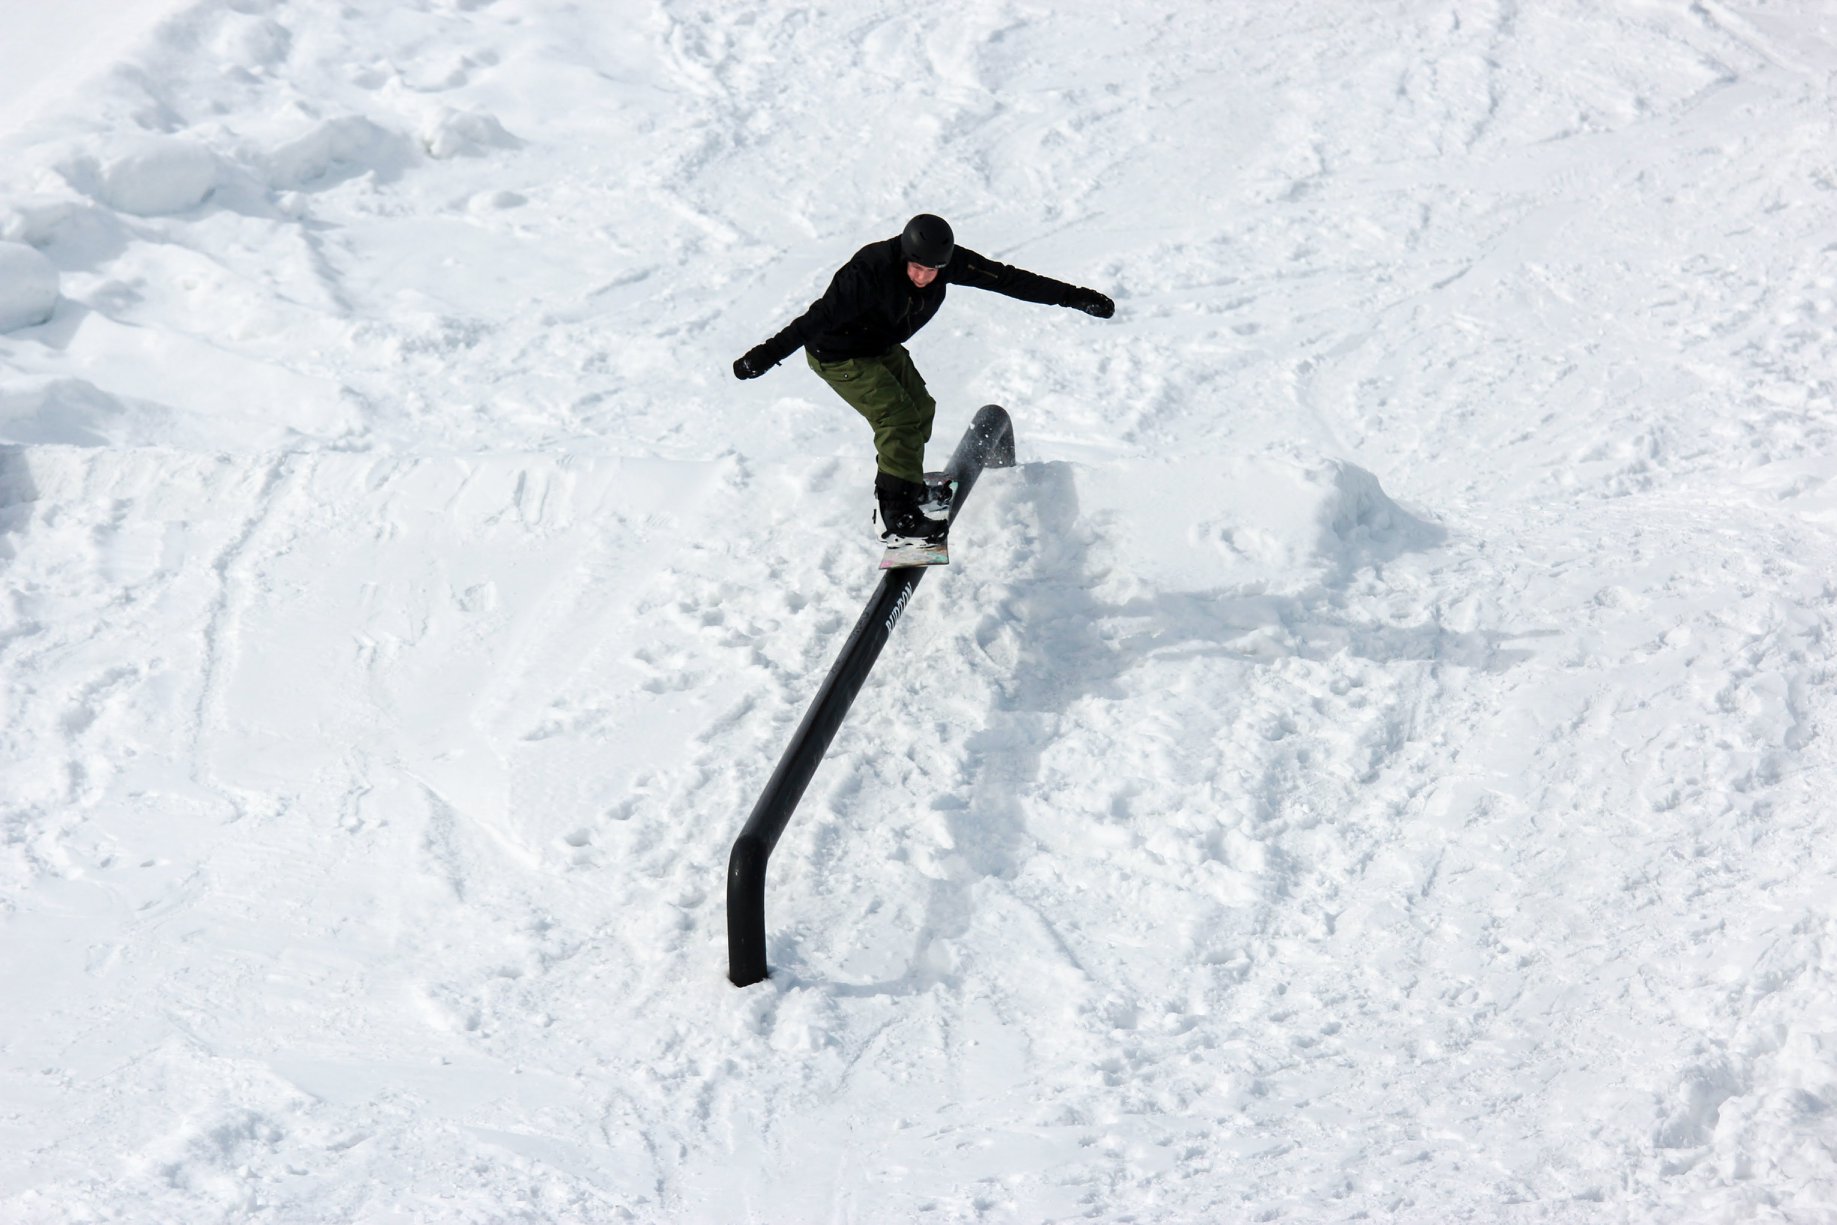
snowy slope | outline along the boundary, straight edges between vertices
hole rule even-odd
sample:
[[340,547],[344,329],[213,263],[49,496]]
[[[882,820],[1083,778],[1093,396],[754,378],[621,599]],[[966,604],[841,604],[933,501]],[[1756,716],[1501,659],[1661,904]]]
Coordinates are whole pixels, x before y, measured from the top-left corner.
[[[1837,18],[1824,3],[1138,5],[575,3],[558,0],[138,5],[116,39],[54,39],[0,98],[0,823],[0,1219],[24,1221],[1837,1221],[1836,517],[1832,370],[1837,361]],[[986,476],[953,536],[953,566],[921,588],[777,852],[767,898],[774,978],[742,992],[724,981],[726,850],[874,582],[867,432],[796,360],[741,384],[728,364],[803,308],[841,258],[921,209],[943,213],[978,251],[1115,294],[1112,322],[960,291],[912,349],[940,402],[939,458],[985,401],[1014,413],[1021,465]]]

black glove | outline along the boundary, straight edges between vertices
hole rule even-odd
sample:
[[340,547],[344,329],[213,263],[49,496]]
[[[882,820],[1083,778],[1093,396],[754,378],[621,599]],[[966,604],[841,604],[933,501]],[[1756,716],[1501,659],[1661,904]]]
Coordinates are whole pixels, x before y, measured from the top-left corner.
[[761,376],[777,364],[765,351],[765,346],[761,345],[750,350],[743,356],[734,362],[733,369],[736,377],[743,380],[755,378]]
[[1065,305],[1084,311],[1095,317],[1106,319],[1111,318],[1115,312],[1115,304],[1109,297],[1094,290],[1082,287],[1074,289]]

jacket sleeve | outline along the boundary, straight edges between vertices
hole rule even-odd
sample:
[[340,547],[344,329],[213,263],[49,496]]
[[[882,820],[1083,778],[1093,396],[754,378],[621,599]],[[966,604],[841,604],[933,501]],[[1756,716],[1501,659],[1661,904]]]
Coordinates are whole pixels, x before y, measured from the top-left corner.
[[949,268],[950,283],[991,291],[1023,301],[1056,306],[1067,306],[1075,287],[1067,283],[993,260],[960,246]]
[[802,314],[761,346],[772,365],[783,361],[809,342],[811,338],[831,333],[862,314],[868,297],[868,288],[864,272],[852,261],[836,272],[825,292]]

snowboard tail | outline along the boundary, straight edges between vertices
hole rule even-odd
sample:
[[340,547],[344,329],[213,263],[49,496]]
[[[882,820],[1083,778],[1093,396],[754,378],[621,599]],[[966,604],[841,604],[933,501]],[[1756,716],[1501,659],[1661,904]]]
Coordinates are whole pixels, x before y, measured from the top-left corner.
[[949,565],[949,554],[946,542],[929,543],[913,541],[888,545],[878,568],[884,570],[914,567]]

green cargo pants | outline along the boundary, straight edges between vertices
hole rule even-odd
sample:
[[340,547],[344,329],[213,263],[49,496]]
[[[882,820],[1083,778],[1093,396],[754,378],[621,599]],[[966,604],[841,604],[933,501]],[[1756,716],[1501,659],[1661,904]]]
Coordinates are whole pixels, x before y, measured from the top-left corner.
[[898,479],[922,484],[924,471],[924,447],[930,438],[936,406],[906,349],[898,344],[882,355],[824,363],[805,351],[808,364],[840,397],[866,419],[873,431],[879,470]]

